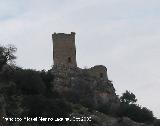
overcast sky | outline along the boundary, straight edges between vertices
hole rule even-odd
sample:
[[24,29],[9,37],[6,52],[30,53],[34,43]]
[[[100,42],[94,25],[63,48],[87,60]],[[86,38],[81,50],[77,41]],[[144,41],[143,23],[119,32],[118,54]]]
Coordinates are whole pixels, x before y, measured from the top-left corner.
[[50,69],[53,63],[52,54],[52,40],[51,35],[55,32],[63,32],[65,33],[76,32],[77,63],[79,67],[89,67],[100,64],[105,65],[108,69],[108,73],[109,79],[113,81],[116,91],[119,95],[126,90],[129,90],[137,96],[139,102],[138,103],[154,111],[155,116],[160,118],[160,62],[160,1],[158,0],[0,0],[0,44],[14,44],[18,49],[17,54],[18,58],[16,64],[24,68],[32,68],[40,70],[43,69]]

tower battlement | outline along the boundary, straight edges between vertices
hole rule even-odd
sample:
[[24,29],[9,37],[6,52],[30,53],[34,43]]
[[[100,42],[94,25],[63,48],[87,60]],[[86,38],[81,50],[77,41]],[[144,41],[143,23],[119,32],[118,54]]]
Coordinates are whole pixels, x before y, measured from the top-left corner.
[[53,41],[57,39],[62,39],[60,40],[69,39],[74,39],[75,37],[75,32],[71,32],[71,34],[62,33],[58,33],[54,32],[56,33],[52,34]]

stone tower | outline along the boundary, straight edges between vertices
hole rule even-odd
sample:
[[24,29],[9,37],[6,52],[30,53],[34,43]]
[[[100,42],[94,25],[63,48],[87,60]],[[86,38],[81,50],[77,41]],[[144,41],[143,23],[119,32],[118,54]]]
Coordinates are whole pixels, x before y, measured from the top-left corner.
[[75,33],[73,32],[71,32],[71,34],[60,33],[56,33],[52,34],[53,44],[53,55],[54,65],[63,65],[76,67],[77,65],[76,58],[76,54],[75,39]]

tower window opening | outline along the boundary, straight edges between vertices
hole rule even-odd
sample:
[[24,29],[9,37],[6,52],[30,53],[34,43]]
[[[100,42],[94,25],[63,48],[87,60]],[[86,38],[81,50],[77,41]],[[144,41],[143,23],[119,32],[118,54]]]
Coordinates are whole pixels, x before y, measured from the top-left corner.
[[100,78],[103,78],[103,73],[100,73]]
[[71,63],[71,57],[68,57],[68,63]]

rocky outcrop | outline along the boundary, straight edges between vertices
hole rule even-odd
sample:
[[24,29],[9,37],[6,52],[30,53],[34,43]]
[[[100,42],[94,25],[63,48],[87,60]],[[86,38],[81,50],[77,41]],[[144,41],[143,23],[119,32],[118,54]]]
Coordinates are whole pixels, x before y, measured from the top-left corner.
[[100,104],[114,103],[118,104],[119,102],[119,101],[115,93],[115,90],[112,83],[108,79],[104,79],[96,78],[96,77],[89,74],[88,73],[85,68],[85,70],[77,67],[69,67],[62,65],[55,65],[52,70],[51,70],[54,77],[53,86],[54,84],[54,89],[58,91],[61,94],[65,96],[66,96],[67,93],[73,92],[77,94],[81,101],[81,98],[87,98],[91,101],[94,106],[96,106]]

